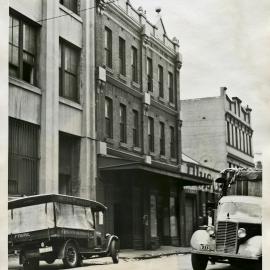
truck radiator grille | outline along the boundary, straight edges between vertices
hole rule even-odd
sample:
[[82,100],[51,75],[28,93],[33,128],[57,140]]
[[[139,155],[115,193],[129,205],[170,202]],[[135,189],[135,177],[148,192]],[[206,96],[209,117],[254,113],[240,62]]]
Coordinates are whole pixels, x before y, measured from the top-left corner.
[[236,253],[237,247],[237,224],[232,222],[222,221],[223,222],[218,222],[217,228],[216,239],[216,249],[218,252],[229,253]]

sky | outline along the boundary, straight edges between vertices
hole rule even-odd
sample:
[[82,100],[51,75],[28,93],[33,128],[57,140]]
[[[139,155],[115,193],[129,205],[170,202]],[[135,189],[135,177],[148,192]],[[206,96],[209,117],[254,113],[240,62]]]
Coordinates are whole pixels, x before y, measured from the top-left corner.
[[142,6],[151,22],[156,22],[155,8],[160,6],[162,18],[169,38],[176,36],[180,41],[180,51],[183,57],[183,64],[180,77],[180,93],[181,99],[195,98],[219,95],[219,88],[224,85],[228,88],[227,93],[230,97],[237,96],[241,99],[243,106],[249,105],[252,109],[252,126],[254,130],[253,143],[254,153],[263,153],[269,149],[268,134],[270,130],[269,124],[270,98],[269,91],[270,77],[270,0],[264,0],[257,1],[239,0],[146,0],[130,0],[134,7]]

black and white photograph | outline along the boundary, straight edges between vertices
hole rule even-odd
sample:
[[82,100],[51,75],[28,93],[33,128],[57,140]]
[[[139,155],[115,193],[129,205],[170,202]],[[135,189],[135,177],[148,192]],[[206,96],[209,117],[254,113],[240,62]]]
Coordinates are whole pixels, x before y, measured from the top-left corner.
[[270,247],[270,234],[267,230],[270,214],[270,205],[267,200],[270,190],[269,175],[270,145],[269,141],[270,73],[270,2],[266,0],[257,1],[235,0],[1,0],[0,79],[0,162],[1,202],[0,269],[19,270],[71,269],[92,270],[165,270],[267,270],[267,251]]

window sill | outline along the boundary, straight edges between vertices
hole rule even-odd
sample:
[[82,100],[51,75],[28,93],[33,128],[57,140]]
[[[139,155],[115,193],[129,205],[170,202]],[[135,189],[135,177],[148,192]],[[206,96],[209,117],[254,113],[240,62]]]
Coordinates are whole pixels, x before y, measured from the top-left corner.
[[167,161],[167,159],[165,155],[160,155],[160,160],[165,161]]
[[114,75],[114,73],[112,69],[112,68],[105,66],[106,71],[111,75]]
[[114,142],[113,138],[109,138],[109,137],[105,139],[106,143],[109,143],[107,144],[113,145],[114,143]]
[[119,74],[119,79],[126,83],[127,81],[127,77],[125,75],[121,74]]
[[37,87],[22,80],[12,77],[9,76],[9,83],[11,84],[19,87],[29,91],[32,92],[33,92],[40,95],[42,94],[41,89]]
[[138,89],[140,88],[140,84],[134,81],[132,81],[131,84],[132,86]]
[[119,145],[120,147],[127,150],[128,148],[128,144],[123,142],[120,142]]
[[82,19],[78,14],[74,13],[74,12],[63,5],[59,3],[59,9],[68,14],[79,22],[82,23],[83,23]]
[[169,102],[169,106],[173,108],[175,108],[175,103]]
[[158,99],[160,102],[164,104],[165,102],[165,101],[164,97],[159,96]]
[[82,111],[83,110],[82,106],[74,101],[70,100],[60,96],[59,98],[59,102],[68,106]]
[[137,146],[133,146],[133,151],[137,153],[141,153],[141,148]]
[[152,157],[155,157],[155,152],[149,151],[149,155]]
[[176,163],[177,161],[177,159],[176,158],[172,158],[171,156],[170,160],[171,162]]

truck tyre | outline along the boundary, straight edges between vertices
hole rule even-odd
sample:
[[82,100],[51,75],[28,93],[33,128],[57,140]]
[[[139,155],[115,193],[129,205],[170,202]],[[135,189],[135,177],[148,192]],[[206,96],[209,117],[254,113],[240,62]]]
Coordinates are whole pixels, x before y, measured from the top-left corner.
[[110,247],[110,254],[112,258],[113,263],[116,264],[119,262],[119,254],[118,241],[114,240],[112,240]]
[[35,270],[39,269],[39,260],[37,259],[30,259],[26,260],[23,264],[23,269],[26,270]]
[[76,245],[72,242],[68,242],[65,247],[64,254],[64,258],[62,259],[63,263],[66,268],[72,268],[77,266],[79,261],[79,256],[78,251]]
[[208,257],[204,255],[192,254],[191,255],[191,259],[193,270],[205,270],[208,262]]

